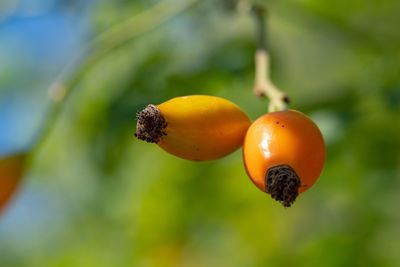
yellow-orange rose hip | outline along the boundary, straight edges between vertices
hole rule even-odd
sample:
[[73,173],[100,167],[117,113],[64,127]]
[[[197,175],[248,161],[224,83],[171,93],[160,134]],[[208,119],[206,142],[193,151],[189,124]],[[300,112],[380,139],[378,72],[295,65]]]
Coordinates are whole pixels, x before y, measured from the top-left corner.
[[269,194],[276,200],[288,207],[295,201],[298,194],[305,191],[311,187],[319,177],[323,168],[326,155],[326,151],[324,141],[321,132],[313,121],[302,113],[294,110],[272,112],[262,116],[255,121],[249,128],[246,135],[243,147],[243,158],[246,171],[248,175],[257,187],[263,191]]
[[159,105],[149,105],[142,111],[137,113],[137,124],[135,136],[140,139],[148,142],[155,143],[169,153],[184,159],[199,161],[212,160],[221,158],[231,153],[237,149],[242,145],[245,134],[251,122],[245,113],[235,104],[223,98],[213,96],[201,95],[192,95],[173,98]]

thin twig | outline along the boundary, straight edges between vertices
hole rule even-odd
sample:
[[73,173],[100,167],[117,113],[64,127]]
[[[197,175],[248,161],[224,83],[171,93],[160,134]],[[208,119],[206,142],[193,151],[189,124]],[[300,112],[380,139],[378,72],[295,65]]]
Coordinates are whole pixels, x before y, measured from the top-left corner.
[[279,111],[287,109],[287,106],[289,102],[288,96],[282,91],[277,88],[272,82],[270,78],[270,61],[267,44],[266,11],[264,7],[254,4],[252,7],[251,11],[255,19],[256,24],[258,41],[257,50],[255,54],[255,77],[254,92],[256,96],[261,97],[268,97],[270,101],[269,104],[269,111]]
[[[135,38],[162,25],[167,21],[196,4],[200,0],[182,0],[178,1],[161,1],[153,7],[118,24],[98,35],[85,47],[81,53],[74,57],[55,80],[48,88],[48,95],[52,104],[37,135],[35,136],[32,150],[39,150],[41,146],[47,138],[62,111],[67,99],[88,70],[92,68],[100,59],[111,51],[125,44]],[[79,66],[78,69],[69,74],[74,66]]]

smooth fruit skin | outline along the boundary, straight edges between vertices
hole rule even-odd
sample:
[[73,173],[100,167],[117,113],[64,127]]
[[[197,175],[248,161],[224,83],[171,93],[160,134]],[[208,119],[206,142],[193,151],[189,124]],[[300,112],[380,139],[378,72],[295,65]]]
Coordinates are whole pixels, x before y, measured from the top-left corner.
[[167,135],[162,137],[158,144],[164,150],[174,155],[185,159],[199,161],[219,159],[233,152],[241,146],[247,130],[251,123],[247,115],[235,104],[223,98],[213,96],[201,95],[193,95],[189,96],[176,97],[157,106],[168,123],[165,131]]
[[246,135],[243,147],[243,158],[246,171],[250,178],[258,188],[265,192],[266,190],[266,173],[269,168],[283,164],[288,165],[294,170],[300,179],[301,184],[298,192],[303,192],[310,188],[316,181],[320,175],[324,165],[326,154],[326,150],[323,138],[321,132],[312,120],[302,113],[294,110],[282,111],[269,113],[259,118],[250,126]]
[[2,212],[6,205],[14,194],[20,182],[23,175],[24,170],[26,161],[26,154],[14,154],[9,156],[0,158],[0,213]]

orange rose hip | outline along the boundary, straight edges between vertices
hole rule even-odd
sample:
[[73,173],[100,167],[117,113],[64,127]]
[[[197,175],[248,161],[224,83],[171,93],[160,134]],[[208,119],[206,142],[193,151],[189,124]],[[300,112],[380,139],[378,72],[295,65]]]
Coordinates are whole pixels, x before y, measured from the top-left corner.
[[326,150],[322,134],[316,125],[312,120],[302,113],[294,110],[286,110],[288,111],[272,112],[264,115],[257,119],[249,128],[246,135],[243,147],[243,159],[245,168],[248,175],[256,186],[287,207],[291,206],[296,199],[299,193],[303,192],[310,188],[316,181],[319,177],[324,165],[326,154]]

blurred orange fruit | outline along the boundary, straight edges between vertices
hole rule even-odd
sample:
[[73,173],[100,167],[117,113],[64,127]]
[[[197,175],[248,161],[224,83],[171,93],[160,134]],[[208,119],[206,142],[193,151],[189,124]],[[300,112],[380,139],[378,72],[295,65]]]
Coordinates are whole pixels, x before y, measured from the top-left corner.
[[24,172],[27,155],[28,154],[21,153],[17,154],[9,155],[4,157],[0,157],[0,212],[4,209],[6,205],[14,194],[22,178]]

